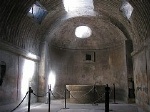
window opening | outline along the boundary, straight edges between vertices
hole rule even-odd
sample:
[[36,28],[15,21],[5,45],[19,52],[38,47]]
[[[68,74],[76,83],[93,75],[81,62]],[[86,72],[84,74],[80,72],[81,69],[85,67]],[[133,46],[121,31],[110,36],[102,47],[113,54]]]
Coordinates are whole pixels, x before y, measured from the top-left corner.
[[120,9],[125,17],[129,20],[131,16],[133,11],[133,7],[132,6],[128,1],[124,0],[122,3],[122,5]]
[[89,8],[87,9],[89,10],[94,10],[93,0],[63,0],[64,8],[66,11],[66,12],[70,12],[80,10]]
[[85,53],[85,59],[83,59],[87,62],[95,62],[95,52],[91,51],[89,51]]
[[89,60],[90,61],[92,56],[90,54],[86,54],[86,60]]
[[92,30],[87,26],[80,26],[75,29],[75,33],[76,37],[81,38],[87,38],[91,36],[92,32]]
[[41,23],[43,19],[44,19],[48,12],[47,11],[37,0],[31,7],[28,13],[28,16],[34,19],[36,22]]

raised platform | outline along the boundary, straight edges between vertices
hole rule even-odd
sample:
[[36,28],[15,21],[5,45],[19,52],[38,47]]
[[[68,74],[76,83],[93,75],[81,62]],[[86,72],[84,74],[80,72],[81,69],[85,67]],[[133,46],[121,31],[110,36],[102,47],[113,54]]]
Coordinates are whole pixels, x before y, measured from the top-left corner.
[[85,103],[100,103],[104,102],[104,101],[105,85],[66,85],[67,91],[68,89],[68,93],[69,99],[68,97],[67,102],[74,103],[80,103],[78,104],[82,103],[80,104]]

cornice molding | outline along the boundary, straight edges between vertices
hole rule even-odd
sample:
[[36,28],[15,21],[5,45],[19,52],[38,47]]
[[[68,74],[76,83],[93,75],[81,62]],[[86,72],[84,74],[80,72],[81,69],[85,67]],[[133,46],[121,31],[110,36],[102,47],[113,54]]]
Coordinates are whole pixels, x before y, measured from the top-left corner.
[[0,49],[8,51],[15,54],[20,55],[31,60],[38,61],[40,60],[40,57],[28,51],[15,46],[13,46],[8,43],[0,41]]

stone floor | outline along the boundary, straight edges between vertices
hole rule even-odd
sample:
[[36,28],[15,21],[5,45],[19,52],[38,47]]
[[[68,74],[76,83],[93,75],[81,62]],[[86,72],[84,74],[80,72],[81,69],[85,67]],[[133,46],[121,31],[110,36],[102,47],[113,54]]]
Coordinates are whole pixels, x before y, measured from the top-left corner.
[[[50,112],[105,112],[105,105],[103,104],[99,104],[95,105],[91,104],[78,104],[68,103],[67,102],[66,107],[65,109],[64,101],[62,100],[54,100],[53,102],[52,100],[50,107],[51,105]],[[146,112],[144,111],[140,108],[138,107],[134,104],[128,104],[120,103],[116,104],[110,103],[110,112]],[[30,112],[48,112],[48,104],[43,104],[37,103],[33,105],[32,104]],[[27,112],[27,107],[26,107],[13,111],[16,112]]]

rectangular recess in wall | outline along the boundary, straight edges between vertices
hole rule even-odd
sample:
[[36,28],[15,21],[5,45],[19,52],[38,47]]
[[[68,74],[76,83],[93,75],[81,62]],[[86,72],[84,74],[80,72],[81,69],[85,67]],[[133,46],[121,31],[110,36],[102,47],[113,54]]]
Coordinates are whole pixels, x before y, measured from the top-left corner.
[[87,51],[89,52],[85,52],[84,56],[85,54],[84,58],[84,61],[89,62],[95,62],[95,52],[91,51]]

